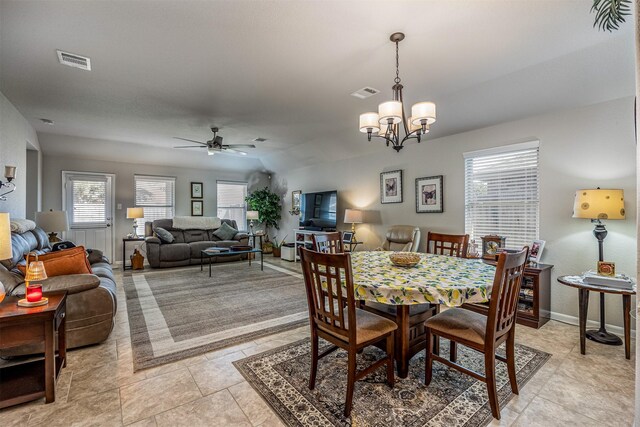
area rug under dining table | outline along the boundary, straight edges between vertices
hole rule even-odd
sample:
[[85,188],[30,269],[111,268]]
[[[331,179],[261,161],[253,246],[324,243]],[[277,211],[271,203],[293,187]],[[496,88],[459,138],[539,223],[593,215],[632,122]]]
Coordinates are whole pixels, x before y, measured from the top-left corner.
[[208,271],[201,272],[199,266],[168,269],[149,270],[125,274],[123,281],[125,290],[133,356],[134,370],[144,369],[231,346],[308,324],[308,313],[304,282],[301,274],[266,263],[263,272],[257,263],[250,267],[245,263],[222,263],[214,265],[212,277],[208,277]]

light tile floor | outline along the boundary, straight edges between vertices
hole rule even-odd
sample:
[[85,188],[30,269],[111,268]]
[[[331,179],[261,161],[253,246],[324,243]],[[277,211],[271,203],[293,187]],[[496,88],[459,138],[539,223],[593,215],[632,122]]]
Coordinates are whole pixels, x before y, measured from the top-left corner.
[[[115,329],[109,339],[100,345],[68,352],[68,366],[62,372],[57,384],[57,401],[48,405],[38,401],[0,411],[0,425],[4,427],[29,425],[64,426],[250,426],[282,426],[279,419],[232,365],[232,361],[308,337],[308,327],[262,338],[233,347],[134,373],[125,296],[121,284],[122,273],[118,272],[118,310]],[[623,348],[587,343],[587,356],[579,355],[578,327],[551,321],[539,330],[517,326],[517,342],[554,354],[541,369],[502,410],[502,421],[495,420],[491,425],[514,426],[629,426],[633,423],[634,403],[635,351],[630,361],[624,359]],[[298,268],[292,264],[279,261],[285,268]]]

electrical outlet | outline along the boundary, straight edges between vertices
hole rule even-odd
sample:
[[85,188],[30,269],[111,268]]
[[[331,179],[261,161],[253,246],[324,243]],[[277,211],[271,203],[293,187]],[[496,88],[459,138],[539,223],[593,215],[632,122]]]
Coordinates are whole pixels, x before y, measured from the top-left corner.
[[119,203],[117,205],[117,210],[122,210],[122,205],[123,204]]

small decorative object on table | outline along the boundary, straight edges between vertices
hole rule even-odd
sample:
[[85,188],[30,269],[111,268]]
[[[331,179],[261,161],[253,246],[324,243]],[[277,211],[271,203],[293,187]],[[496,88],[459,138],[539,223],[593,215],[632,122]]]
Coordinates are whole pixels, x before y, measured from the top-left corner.
[[251,246],[247,245],[234,245],[230,246],[230,248],[231,251],[247,251],[253,249]]
[[382,204],[395,203],[403,203],[402,178],[402,170],[397,170],[395,171],[384,172],[380,174],[380,184],[381,202]]
[[529,261],[535,263],[540,263],[542,253],[546,242],[543,240],[534,240],[531,246]]
[[38,257],[36,253],[36,261],[29,263],[29,253],[26,258],[27,269],[25,276],[25,299],[18,300],[18,305],[22,307],[34,307],[48,304],[48,299],[42,296],[42,284],[32,284],[31,281],[36,281],[45,280],[47,277],[43,261],[38,261]]
[[421,258],[419,254],[411,252],[394,252],[389,255],[391,261],[395,266],[404,267],[414,267],[420,262]]
[[144,257],[137,248],[134,251],[133,255],[130,256],[132,270],[143,270],[144,268]]
[[506,238],[501,236],[495,235],[488,235],[482,237],[482,258],[490,260],[497,260],[498,248],[504,248],[505,244]]
[[443,213],[443,175],[439,175],[437,176],[417,178],[415,182],[416,184],[416,213]]
[[615,262],[598,261],[597,268],[597,272],[599,275],[608,276],[616,276],[615,271]]
[[467,257],[470,258],[478,258],[481,256],[480,255],[478,251],[478,246],[475,239],[471,239],[468,245]]

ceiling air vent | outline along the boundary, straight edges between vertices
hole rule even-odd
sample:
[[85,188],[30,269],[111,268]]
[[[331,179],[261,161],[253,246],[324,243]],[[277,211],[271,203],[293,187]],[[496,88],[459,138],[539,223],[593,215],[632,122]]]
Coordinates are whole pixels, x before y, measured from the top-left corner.
[[365,87],[361,89],[350,94],[353,96],[360,99],[365,99],[374,95],[378,94],[380,91],[374,88],[370,87]]
[[253,142],[264,142],[268,140],[266,138],[258,137],[253,140]]
[[91,65],[90,58],[58,50],[57,49],[57,55],[60,63],[68,66],[81,69],[91,71]]

